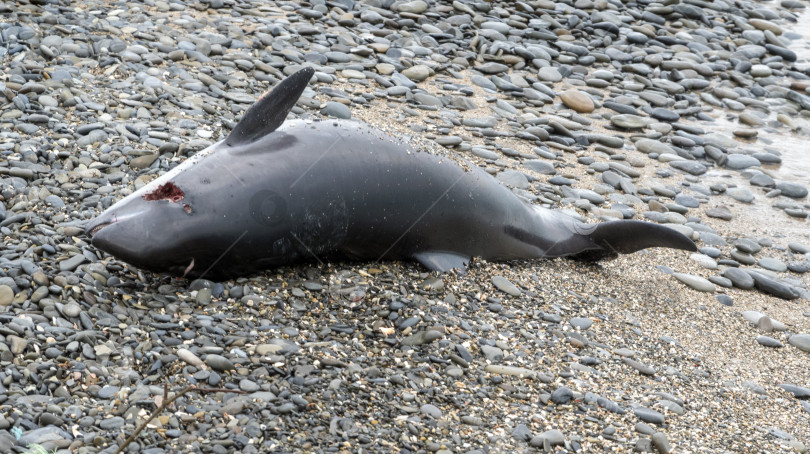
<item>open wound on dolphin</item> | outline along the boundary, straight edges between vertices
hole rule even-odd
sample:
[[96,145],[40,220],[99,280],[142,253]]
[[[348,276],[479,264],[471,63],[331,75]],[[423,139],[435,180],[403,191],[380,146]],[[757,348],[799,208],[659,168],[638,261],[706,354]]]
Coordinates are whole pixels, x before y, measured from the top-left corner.
[[168,182],[159,186],[153,191],[144,195],[143,194],[143,199],[147,201],[168,200],[172,202],[178,202],[184,198],[184,192],[172,182]]

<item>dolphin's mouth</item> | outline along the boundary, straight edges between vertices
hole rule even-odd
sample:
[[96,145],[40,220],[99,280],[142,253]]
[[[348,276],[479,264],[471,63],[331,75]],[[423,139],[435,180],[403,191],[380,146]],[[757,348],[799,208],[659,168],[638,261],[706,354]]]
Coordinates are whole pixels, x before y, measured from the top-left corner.
[[106,222],[93,227],[87,231],[88,236],[92,239],[93,236],[102,229],[107,226],[113,224],[110,222]]

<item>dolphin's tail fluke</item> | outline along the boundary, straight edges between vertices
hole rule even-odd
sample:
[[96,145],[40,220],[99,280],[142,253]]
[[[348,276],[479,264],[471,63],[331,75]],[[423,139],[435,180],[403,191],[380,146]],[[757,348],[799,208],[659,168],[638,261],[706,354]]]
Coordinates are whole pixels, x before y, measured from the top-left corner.
[[626,254],[653,247],[662,247],[693,251],[697,250],[695,243],[683,234],[671,228],[650,222],[627,220],[620,220],[595,224],[580,224],[581,234],[589,239],[598,248],[585,250],[570,256],[577,259],[594,260],[613,257],[619,254]]

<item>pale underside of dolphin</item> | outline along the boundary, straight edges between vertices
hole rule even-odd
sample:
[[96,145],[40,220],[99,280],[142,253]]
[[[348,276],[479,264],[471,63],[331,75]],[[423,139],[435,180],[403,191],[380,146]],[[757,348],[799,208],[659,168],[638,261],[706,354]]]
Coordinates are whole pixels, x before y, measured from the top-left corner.
[[598,259],[657,246],[695,251],[695,243],[677,231],[654,223],[625,220],[586,225],[563,213],[525,203],[489,174],[474,166],[462,167],[452,160],[412,149],[407,143],[362,123],[349,121],[284,121],[314,73],[308,67],[285,79],[249,109],[226,139],[213,145],[107,209],[86,227],[93,245],[136,267],[192,277],[234,277],[293,263],[344,260],[415,260],[432,270],[464,269],[474,256],[493,261],[565,256]]

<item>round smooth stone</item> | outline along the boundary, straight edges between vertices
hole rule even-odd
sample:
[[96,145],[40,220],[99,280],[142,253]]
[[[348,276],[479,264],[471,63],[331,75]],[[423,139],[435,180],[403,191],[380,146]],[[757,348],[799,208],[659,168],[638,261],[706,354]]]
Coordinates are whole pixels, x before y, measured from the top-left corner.
[[752,203],[755,197],[753,193],[746,188],[737,187],[739,188],[729,188],[726,193],[733,199],[743,203]]
[[808,191],[805,187],[800,184],[792,182],[784,181],[777,181],[776,184],[776,189],[780,190],[782,195],[793,198],[803,198],[808,195]]
[[489,62],[475,67],[476,70],[485,74],[499,74],[507,71],[509,67],[503,64],[494,62]]
[[612,125],[625,129],[640,129],[646,127],[648,124],[648,120],[642,117],[636,115],[628,114],[620,114],[612,116],[610,120]]
[[759,344],[767,347],[776,348],[782,348],[784,345],[778,340],[768,336],[760,335],[756,339]]
[[524,166],[538,173],[545,175],[553,175],[557,173],[553,164],[547,161],[538,159],[536,160],[528,160],[523,162]]
[[413,81],[422,81],[426,79],[430,76],[430,68],[424,65],[414,65],[413,67],[407,68],[402,71],[402,75]]
[[351,69],[344,69],[341,73],[342,76],[348,79],[365,79],[366,77],[364,73],[363,72]]
[[749,182],[751,185],[763,187],[774,187],[775,183],[774,179],[767,175],[762,173],[756,173],[750,178]]
[[807,246],[803,244],[796,242],[791,242],[789,243],[788,244],[788,248],[792,251],[799,254],[805,254],[810,253],[810,247]]
[[810,353],[810,334],[796,334],[791,336],[788,340],[789,344],[803,351]]
[[676,154],[674,149],[669,145],[665,143],[650,139],[642,138],[635,142],[636,149],[641,152],[649,154],[655,153],[659,155],[664,154]]
[[507,279],[502,276],[497,275],[492,277],[492,282],[495,287],[507,294],[514,296],[520,296],[522,292],[518,287]]
[[550,400],[556,404],[561,405],[566,404],[574,398],[573,392],[569,388],[562,386],[555,390],[551,393]]
[[696,161],[679,160],[681,161],[673,161],[669,163],[670,166],[676,169],[683,171],[692,175],[701,175],[706,173],[707,169],[704,165]]
[[653,109],[650,113],[652,117],[658,120],[668,122],[674,122],[680,120],[680,115],[676,112],[664,108],[658,107]]
[[12,288],[7,285],[0,285],[0,306],[6,306],[10,305],[13,301],[14,297],[14,293]]
[[779,272],[783,272],[787,271],[787,265],[780,260],[773,258],[765,257],[758,260],[757,264],[761,267],[772,271]]
[[725,288],[729,288],[733,287],[733,286],[732,282],[728,279],[720,276],[710,276],[708,280],[714,284]]
[[760,78],[764,77],[768,77],[772,75],[772,69],[766,65],[756,64],[751,67],[750,71],[749,71],[752,77]]
[[726,306],[733,306],[733,299],[729,296],[725,294],[718,294],[717,297],[717,301]]
[[781,35],[783,32],[780,26],[768,20],[755,18],[752,18],[747,22],[754,27],[759,30],[765,31],[766,30],[771,32],[776,35]]
[[560,97],[563,103],[568,107],[580,113],[592,113],[595,107],[593,100],[586,94],[577,90],[568,90],[560,94]]
[[761,165],[760,161],[752,156],[741,154],[729,154],[726,161],[725,166],[728,168],[736,170],[740,170]]
[[717,269],[718,266],[716,261],[712,258],[706,255],[699,253],[694,253],[690,255],[690,259],[698,264],[704,268],[709,269]]
[[538,70],[538,78],[544,81],[549,82],[558,82],[562,80],[562,76],[556,68],[548,66],[549,67],[543,67]]
[[421,0],[417,0],[400,4],[397,6],[398,11],[403,12],[414,14],[420,14],[424,12],[428,9],[429,5],[425,1]]
[[328,101],[324,107],[321,111],[322,114],[332,117],[342,119],[351,119],[351,111],[348,105],[333,101]]
[[557,446],[565,444],[565,438],[561,431],[555,429],[551,429],[539,435],[532,437],[529,441],[529,445],[533,447],[541,448],[547,446]]
[[576,328],[583,330],[587,330],[592,326],[593,322],[590,318],[580,317],[575,317],[570,320],[570,324]]
[[738,268],[728,268],[721,273],[725,278],[729,279],[735,287],[746,290],[754,288],[754,281],[752,277],[747,273],[743,271]]

